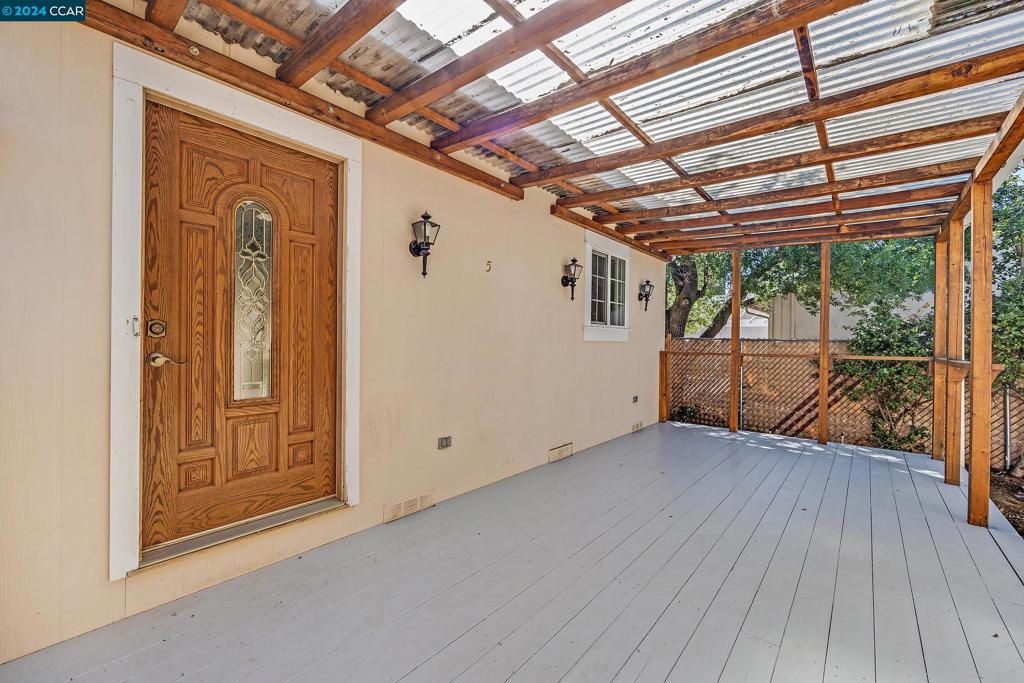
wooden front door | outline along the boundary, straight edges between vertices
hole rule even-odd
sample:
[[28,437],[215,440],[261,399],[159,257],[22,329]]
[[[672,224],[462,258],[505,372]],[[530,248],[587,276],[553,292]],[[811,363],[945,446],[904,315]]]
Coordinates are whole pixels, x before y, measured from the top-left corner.
[[142,549],[328,496],[336,492],[337,276],[337,165],[153,102],[146,102],[146,124],[142,392]]

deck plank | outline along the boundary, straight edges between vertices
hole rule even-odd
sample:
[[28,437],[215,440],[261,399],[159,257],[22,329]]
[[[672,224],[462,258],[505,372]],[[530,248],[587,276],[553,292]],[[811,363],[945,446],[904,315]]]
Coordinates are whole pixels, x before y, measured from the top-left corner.
[[872,567],[873,556],[871,507],[872,495],[869,458],[853,447],[843,446],[838,449],[841,455],[852,458],[846,505],[841,536],[832,617],[829,627],[824,674],[824,683],[872,683],[875,679],[874,589]]
[[877,683],[910,683],[926,680],[926,670],[909,571],[896,504],[888,456],[875,456],[869,451],[862,451],[863,457],[870,459],[871,495],[871,529],[876,675]]
[[724,683],[764,683],[770,681],[809,546],[826,488],[835,460],[835,447],[818,457],[820,485],[800,503],[801,514],[791,520],[759,586],[740,630],[731,646],[719,679]]
[[941,482],[941,463],[916,455],[694,426],[661,424],[465,494],[411,517],[348,537],[0,667],[0,682],[187,683],[317,683],[321,681],[427,683],[513,681],[537,683],[793,682],[957,683],[1024,680],[1024,542],[993,507],[991,530],[967,525],[965,492]]
[[1024,661],[1016,648],[970,553],[936,487],[936,483],[942,480],[922,467],[910,465],[909,470],[955,605],[979,674],[985,682],[1024,680]]
[[853,458],[848,451],[837,451],[822,505],[817,519],[781,643],[771,680],[781,683],[819,683],[823,680],[830,622],[835,591],[841,539]]

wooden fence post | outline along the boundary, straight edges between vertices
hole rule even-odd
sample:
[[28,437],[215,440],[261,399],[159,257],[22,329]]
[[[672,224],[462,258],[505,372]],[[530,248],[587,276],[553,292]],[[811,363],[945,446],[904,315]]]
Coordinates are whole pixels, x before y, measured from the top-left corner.
[[818,399],[818,442],[825,445],[829,439],[828,404],[829,400],[830,360],[830,303],[831,271],[830,244],[822,242],[820,246],[820,295],[819,318],[819,376]]
[[741,251],[735,248],[732,252],[732,286],[731,319],[730,372],[730,397],[728,427],[730,431],[735,432],[739,429],[740,391],[739,381],[741,360],[740,349],[740,314],[741,292]]
[[946,415],[946,388],[947,372],[946,363],[947,351],[948,295],[949,263],[948,252],[949,242],[947,238],[936,238],[934,256],[935,279],[934,292],[934,338],[932,371],[933,381],[932,458],[943,459],[945,455],[946,431],[945,427]]
[[668,353],[665,349],[659,352],[659,421],[663,423],[668,420]]
[[989,471],[991,467],[992,439],[992,181],[975,182],[971,187],[971,447],[971,468],[967,480],[967,522],[978,526],[988,526]]
[[[946,356],[950,361],[964,359],[964,298],[965,284],[963,223],[961,219],[950,219],[947,249],[948,282],[947,289],[948,298],[947,315],[948,313]],[[963,455],[964,433],[964,392],[963,369],[946,362],[945,470],[945,480],[948,484],[959,485]]]

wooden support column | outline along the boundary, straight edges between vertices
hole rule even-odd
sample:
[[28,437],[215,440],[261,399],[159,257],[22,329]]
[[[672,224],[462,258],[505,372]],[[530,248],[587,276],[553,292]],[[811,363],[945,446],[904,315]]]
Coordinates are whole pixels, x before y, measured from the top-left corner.
[[[946,357],[951,361],[964,359],[964,293],[965,289],[964,272],[964,236],[962,219],[951,219],[947,245],[947,271],[948,275],[947,290],[948,297],[946,330],[947,336]],[[959,485],[963,455],[964,391],[964,369],[947,363],[945,369],[946,374],[945,423],[945,480],[948,484]]]
[[970,369],[971,397],[971,444],[968,489],[968,522],[973,525],[988,526],[991,435],[991,401],[993,372],[992,351],[992,180],[981,182],[975,180],[971,192],[972,225],[971,230],[971,304],[971,358]]
[[740,397],[740,368],[741,364],[740,345],[741,273],[741,251],[735,248],[732,252],[732,290],[731,323],[730,370],[730,399],[728,425],[730,431],[738,431],[739,427]]
[[668,354],[666,350],[659,351],[659,421],[663,423],[668,420]]
[[827,444],[829,437],[828,412],[830,369],[830,324],[831,252],[829,243],[821,243],[820,248],[820,281],[819,340],[819,377],[818,400],[818,443]]
[[941,236],[936,239],[934,255],[935,278],[934,283],[934,340],[933,355],[936,360],[932,363],[933,383],[932,458],[943,459],[945,455],[946,432],[945,428],[946,414],[946,389],[947,369],[945,360],[947,355],[948,291],[949,266],[948,251],[948,236]]

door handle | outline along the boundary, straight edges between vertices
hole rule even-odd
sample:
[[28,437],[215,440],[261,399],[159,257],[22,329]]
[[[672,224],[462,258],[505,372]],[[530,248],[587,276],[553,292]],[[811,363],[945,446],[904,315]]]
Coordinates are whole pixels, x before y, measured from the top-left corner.
[[168,363],[175,365],[183,365],[187,363],[187,361],[177,361],[159,352],[152,352],[146,356],[145,360],[146,364],[152,367],[160,367]]

